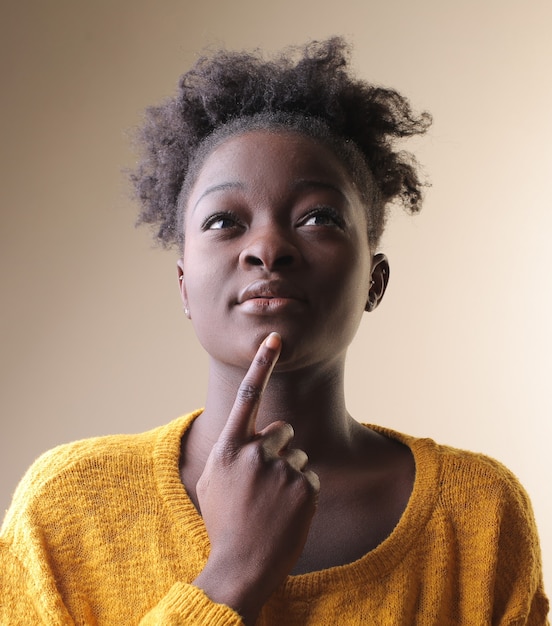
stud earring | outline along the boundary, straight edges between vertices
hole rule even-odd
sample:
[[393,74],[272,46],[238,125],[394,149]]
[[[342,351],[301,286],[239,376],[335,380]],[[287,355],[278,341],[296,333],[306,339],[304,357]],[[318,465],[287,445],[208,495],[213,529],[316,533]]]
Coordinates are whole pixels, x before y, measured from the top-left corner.
[[184,307],[184,313],[187,318],[191,317],[190,316],[189,308],[188,307]]

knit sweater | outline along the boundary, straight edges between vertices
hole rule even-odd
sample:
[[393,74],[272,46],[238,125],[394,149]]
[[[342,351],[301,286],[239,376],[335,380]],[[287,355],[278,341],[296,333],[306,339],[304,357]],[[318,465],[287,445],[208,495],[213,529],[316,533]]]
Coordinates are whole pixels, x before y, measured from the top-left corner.
[[[204,592],[191,584],[207,562],[209,542],[204,523],[188,497],[179,477],[180,439],[198,411],[144,434],[110,436],[63,445],[42,456],[30,469],[19,486],[3,524],[0,539],[0,624],[97,625],[239,625],[242,619],[231,608],[212,602]],[[547,625],[548,603],[543,590],[538,540],[528,496],[509,471],[493,460],[373,426],[378,432],[403,442],[413,452],[416,468],[414,487],[407,508],[390,536],[378,547],[351,564],[287,578],[264,606],[258,621],[259,626],[360,624],[373,625]]]

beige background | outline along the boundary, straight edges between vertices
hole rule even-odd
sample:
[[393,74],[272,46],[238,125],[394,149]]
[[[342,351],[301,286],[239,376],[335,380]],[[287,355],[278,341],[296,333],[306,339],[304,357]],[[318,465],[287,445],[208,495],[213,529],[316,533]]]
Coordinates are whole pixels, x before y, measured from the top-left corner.
[[2,2],[1,33],[1,273],[1,363],[0,508],[5,509],[18,478],[39,453],[59,443],[98,434],[146,430],[202,404],[206,362],[179,307],[174,254],[152,248],[147,231],[133,229],[134,213],[120,169],[134,162],[127,135],[145,107],[173,91],[177,78],[206,44],[273,49],[340,32],[355,44],[355,64],[363,77],[399,88],[411,97],[416,107],[432,110],[436,121],[430,135],[415,146],[433,182],[422,216],[410,219],[396,213],[383,243],[392,263],[392,282],[383,306],[365,319],[349,358],[348,394],[351,412],[358,418],[497,456],[517,473],[531,494],[541,535],[548,591],[552,591],[551,400],[552,343],[551,160],[552,130],[551,38],[552,4],[549,0],[373,1],[282,0],[272,3],[244,0],[229,2],[146,1],[16,0]]

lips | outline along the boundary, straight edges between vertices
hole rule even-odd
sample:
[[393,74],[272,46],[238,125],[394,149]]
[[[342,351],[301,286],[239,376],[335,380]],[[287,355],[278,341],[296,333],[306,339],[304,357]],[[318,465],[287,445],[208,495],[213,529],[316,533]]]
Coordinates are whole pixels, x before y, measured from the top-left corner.
[[237,303],[240,304],[253,300],[290,300],[305,301],[304,294],[293,285],[281,280],[259,280],[251,283],[242,290],[238,297]]

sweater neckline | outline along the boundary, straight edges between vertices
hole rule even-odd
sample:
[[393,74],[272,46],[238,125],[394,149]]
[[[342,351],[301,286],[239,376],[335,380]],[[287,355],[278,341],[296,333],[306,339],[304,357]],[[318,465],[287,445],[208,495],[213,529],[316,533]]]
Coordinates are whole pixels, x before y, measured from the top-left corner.
[[[380,426],[365,425],[378,433],[401,442],[411,450],[415,464],[415,480],[407,506],[395,528],[383,542],[357,560],[347,564],[298,575],[289,575],[276,593],[299,599],[311,597],[313,593],[321,593],[337,584],[342,588],[357,587],[360,582],[366,583],[379,579],[396,567],[410,549],[426,525],[437,502],[440,462],[436,444],[433,440],[412,437]],[[174,523],[189,536],[199,558],[203,563],[208,558],[210,546],[205,524],[188,495],[180,479],[179,462],[182,436],[202,410],[200,409],[175,420],[159,429],[153,452],[155,473],[158,491]]]

